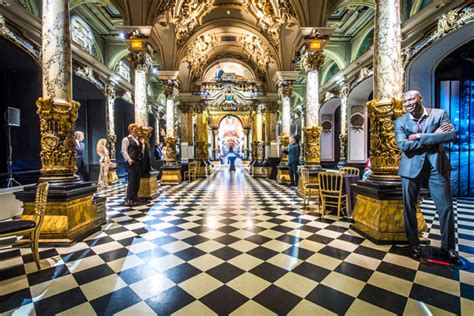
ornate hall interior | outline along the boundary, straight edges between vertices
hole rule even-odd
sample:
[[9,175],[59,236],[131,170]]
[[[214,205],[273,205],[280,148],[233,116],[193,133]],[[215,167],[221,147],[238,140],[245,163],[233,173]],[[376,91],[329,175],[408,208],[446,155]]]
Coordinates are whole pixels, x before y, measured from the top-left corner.
[[443,0],[0,0],[0,307],[0,315],[371,315],[474,315],[474,169],[474,119],[474,38],[474,1]]

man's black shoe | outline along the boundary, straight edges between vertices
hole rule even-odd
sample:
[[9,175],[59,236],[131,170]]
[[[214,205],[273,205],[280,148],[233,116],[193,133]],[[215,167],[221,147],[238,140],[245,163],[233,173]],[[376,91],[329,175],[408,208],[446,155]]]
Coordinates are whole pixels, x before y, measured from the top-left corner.
[[445,251],[443,249],[443,253],[444,252],[451,263],[452,264],[458,266],[462,266],[463,263],[462,262],[457,253],[453,250]]
[[419,260],[421,255],[421,252],[419,247],[417,246],[415,247],[411,247],[409,252],[409,256],[413,259],[415,260]]
[[131,207],[133,203],[131,203],[133,202],[129,200],[125,200],[123,205],[126,206],[127,206]]

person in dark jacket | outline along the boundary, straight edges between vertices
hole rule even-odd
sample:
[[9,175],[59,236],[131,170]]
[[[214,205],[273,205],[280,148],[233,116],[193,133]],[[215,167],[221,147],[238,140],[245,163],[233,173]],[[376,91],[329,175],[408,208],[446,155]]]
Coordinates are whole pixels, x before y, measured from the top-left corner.
[[453,264],[461,265],[462,263],[455,251],[455,235],[454,214],[452,202],[450,179],[449,173],[451,169],[449,159],[443,147],[444,143],[453,142],[456,138],[456,132],[445,110],[425,108],[422,104],[422,97],[419,91],[407,91],[403,97],[403,104],[406,114],[395,120],[395,132],[396,142],[402,153],[399,169],[399,175],[401,176],[404,208],[404,217],[406,234],[410,247],[410,256],[415,259],[419,259],[420,255],[419,244],[419,238],[416,214],[419,194],[422,185],[428,183],[429,190],[439,215],[441,238],[441,249]]
[[138,193],[140,185],[141,171],[141,161],[143,157],[144,151],[144,147],[142,143],[139,138],[139,126],[134,123],[128,125],[128,129],[130,134],[122,140],[122,147],[121,152],[125,160],[128,165],[128,180],[127,193],[125,203],[128,206],[132,206],[134,202],[138,202]]
[[298,166],[300,155],[300,146],[297,141],[295,136],[291,137],[289,146],[285,152],[287,153],[288,157],[288,162],[291,186],[297,186],[298,184],[299,179],[298,170]]
[[83,181],[90,181],[90,176],[88,171],[88,167],[84,159],[85,151],[84,137],[84,133],[81,131],[76,131],[74,135],[75,135],[76,145],[76,162],[78,170],[78,172],[81,177]]

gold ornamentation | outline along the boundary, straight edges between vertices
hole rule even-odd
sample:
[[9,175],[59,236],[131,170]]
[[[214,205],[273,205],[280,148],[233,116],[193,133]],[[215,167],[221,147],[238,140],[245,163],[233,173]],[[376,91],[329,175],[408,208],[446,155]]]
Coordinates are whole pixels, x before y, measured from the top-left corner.
[[158,193],[158,186],[157,179],[156,175],[151,175],[151,176],[147,178],[143,178],[143,177],[140,179],[140,183],[138,195],[139,198],[150,199],[157,197]]
[[264,43],[260,38],[252,34],[248,34],[246,35],[242,35],[239,40],[239,44],[243,50],[247,53],[257,66],[259,70],[264,73],[266,72],[271,61],[271,54],[269,50]]
[[304,151],[305,165],[320,165],[320,143],[321,127],[319,126],[304,128]]
[[153,129],[152,127],[148,127],[140,126],[139,129],[139,138],[143,138],[144,139],[146,144],[148,144],[150,140],[152,133]]
[[[283,149],[286,150],[290,142],[289,137],[289,135],[281,135],[280,138],[280,143]],[[283,152],[282,157],[282,161],[288,162],[288,157],[286,153]]]
[[172,136],[165,136],[165,138],[164,138],[166,150],[165,151],[165,162],[170,163],[174,163],[176,160],[176,137]]
[[196,150],[196,160],[207,160],[207,154],[206,156],[207,148],[207,144],[203,141],[197,141],[196,144],[195,148]]
[[296,14],[291,4],[286,0],[244,0],[244,6],[247,11],[254,15],[257,20],[256,24],[266,35],[269,40],[274,46],[278,47],[280,39],[280,31],[283,24],[296,17]]
[[340,161],[345,161],[346,159],[346,153],[347,141],[348,137],[347,134],[341,134],[339,135],[340,145]]
[[372,167],[375,176],[396,176],[400,162],[401,155],[400,151],[395,142],[394,125],[394,120],[404,114],[402,103],[400,99],[393,98],[389,103],[376,100],[369,101],[367,104],[370,122],[370,145],[371,151],[370,155]]
[[71,176],[75,174],[77,170],[75,157],[76,153],[76,143],[74,138],[75,122],[77,120],[80,103],[73,101],[66,103],[60,103],[56,102],[52,99],[39,98],[36,103],[37,107],[37,112],[40,122],[41,144],[40,160],[42,164],[41,173],[44,176]]
[[[355,207],[352,213],[352,217],[355,222],[354,227],[358,230],[375,240],[380,241],[406,241],[404,219],[403,204],[401,200],[381,200],[366,196],[361,194],[357,194]],[[420,209],[418,205],[417,212],[418,231],[425,231],[427,227]]]
[[211,55],[211,51],[217,46],[217,39],[216,35],[210,34],[205,34],[196,38],[193,42],[188,45],[185,61],[188,63],[191,70],[194,78],[202,78],[204,71],[208,64],[209,59]]
[[139,52],[130,52],[127,56],[127,58],[130,63],[135,70],[137,70],[147,72],[150,68],[152,64],[152,59],[150,55],[145,51],[141,51]]
[[163,95],[164,94],[166,99],[173,99],[177,96],[179,92],[178,87],[178,83],[174,80],[166,80],[162,82]]
[[177,42],[177,46],[181,47],[192,34],[197,27],[202,24],[203,17],[214,8],[214,4],[215,0],[173,0],[174,4],[170,4],[168,0],[168,6],[164,6],[162,12],[166,10],[166,18],[168,22],[174,25]]
[[280,94],[284,97],[291,97],[293,93],[293,86],[291,81],[282,81],[278,83],[278,89]]
[[320,70],[324,64],[325,58],[323,54],[323,50],[319,51],[313,52],[306,52],[303,56],[302,60],[301,61],[303,66],[306,71],[315,70]]

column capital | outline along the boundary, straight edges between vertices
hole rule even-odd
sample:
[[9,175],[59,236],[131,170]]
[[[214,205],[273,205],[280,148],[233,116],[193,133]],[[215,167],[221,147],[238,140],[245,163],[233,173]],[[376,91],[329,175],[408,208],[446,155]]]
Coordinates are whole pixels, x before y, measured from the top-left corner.
[[193,105],[188,103],[182,102],[178,105],[178,109],[183,113],[193,113]]
[[293,86],[292,81],[280,81],[277,86],[280,95],[286,97],[291,97],[293,93]]
[[276,102],[268,104],[265,105],[265,112],[270,113],[277,113],[279,108],[279,104]]
[[309,52],[311,51],[306,51],[302,58],[302,64],[306,72],[314,70],[321,70],[322,67],[324,63],[325,59],[323,50],[319,50],[321,51]]
[[127,56],[128,61],[131,63],[132,67],[136,70],[147,72],[150,68],[152,65],[152,59],[148,52],[144,51],[140,51],[138,52],[130,52]]
[[342,98],[347,98],[349,96],[350,90],[350,85],[348,83],[344,83],[339,89],[339,96],[342,100]]
[[162,82],[163,92],[166,98],[169,99],[174,99],[178,94],[179,93],[178,88],[178,84],[176,80],[165,80],[163,81]]
[[115,98],[116,96],[116,91],[114,87],[113,86],[108,84],[107,86],[106,84],[105,90],[105,94],[107,98]]
[[193,107],[193,111],[198,114],[203,114],[207,106],[203,103],[198,103],[200,104],[195,104]]

